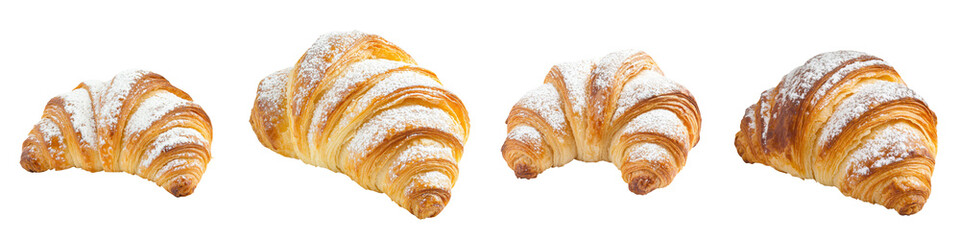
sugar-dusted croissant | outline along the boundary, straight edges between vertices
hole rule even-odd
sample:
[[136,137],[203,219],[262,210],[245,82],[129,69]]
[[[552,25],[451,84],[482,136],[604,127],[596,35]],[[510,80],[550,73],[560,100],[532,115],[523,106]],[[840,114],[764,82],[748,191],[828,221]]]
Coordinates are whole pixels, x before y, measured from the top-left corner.
[[48,102],[39,123],[35,125],[23,143],[20,165],[29,172],[40,172],[52,169],[59,170],[76,167],[93,172],[101,171],[116,172],[121,171],[136,175],[154,182],[177,197],[190,195],[198,184],[210,158],[211,124],[207,115],[186,93],[173,86],[159,74],[141,70],[121,72],[108,82],[91,81],[82,83],[72,91],[55,97]]
[[629,189],[636,194],[644,194],[669,184],[677,173],[685,164],[687,153],[698,142],[701,118],[696,102],[689,92],[682,86],[664,77],[655,62],[645,52],[628,50],[612,53],[598,60],[564,63],[553,67],[540,87],[527,93],[512,109],[506,122],[508,126],[508,135],[501,149],[504,158],[518,178],[533,178],[548,168],[562,166],[575,158],[585,162],[610,161],[621,170],[623,180],[629,184]]
[[441,211],[449,200],[450,192],[458,175],[458,164],[469,127],[467,112],[458,97],[443,88],[434,73],[418,66],[407,53],[379,36],[357,32],[345,32],[322,35],[293,67],[276,72],[261,81],[250,121],[261,143],[268,148],[287,157],[297,158],[308,164],[344,173],[364,188],[385,193],[395,202],[419,218],[433,217]]
[[930,193],[930,181],[937,149],[936,117],[923,100],[905,85],[896,71],[881,59],[864,53],[851,51],[837,51],[817,55],[785,76],[779,85],[762,93],[759,102],[747,108],[735,140],[737,151],[746,163],[761,163],[798,177],[815,180],[825,185],[837,187],[845,195],[893,209],[904,215],[914,214],[921,209]]

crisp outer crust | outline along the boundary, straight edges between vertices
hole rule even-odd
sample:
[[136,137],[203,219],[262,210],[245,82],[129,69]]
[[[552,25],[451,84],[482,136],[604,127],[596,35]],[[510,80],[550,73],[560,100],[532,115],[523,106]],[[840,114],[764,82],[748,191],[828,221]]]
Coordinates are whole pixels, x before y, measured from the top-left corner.
[[933,170],[937,146],[936,117],[923,100],[905,85],[895,70],[881,59],[861,52],[837,51],[819,54],[784,77],[780,84],[762,94],[758,102],[747,108],[735,140],[736,149],[745,162],[766,164],[779,171],[803,178],[813,179],[825,185],[837,187],[843,194],[868,202],[880,204],[906,215],[915,213],[921,209],[930,193],[930,176]]
[[41,172],[52,169],[59,170],[75,167],[90,171],[127,172],[154,182],[177,197],[190,195],[196,188],[210,158],[210,144],[212,132],[209,118],[200,106],[194,103],[188,94],[173,86],[159,74],[141,70],[133,70],[119,73],[111,82],[84,82],[70,92],[53,98],[47,104],[40,122],[33,128],[24,142],[20,164],[26,171]]
[[610,161],[621,170],[623,179],[628,185],[629,190],[637,194],[645,194],[669,184],[677,173],[685,164],[688,151],[698,143],[701,117],[696,102],[687,89],[665,78],[655,62],[643,51],[627,50],[611,53],[601,59],[559,64],[553,67],[540,87],[527,94],[512,109],[507,119],[508,135],[501,149],[504,159],[518,178],[533,178],[548,168],[561,166],[575,159],[591,162],[598,161]]
[[387,194],[393,201],[419,218],[435,217],[449,201],[451,189],[458,175],[458,164],[469,129],[469,121],[466,110],[458,97],[442,87],[435,74],[421,67],[404,51],[379,36],[358,32],[337,32],[321,36],[292,68],[281,70],[267,77],[260,83],[250,119],[251,126],[264,146],[284,156],[300,159],[305,163],[344,173],[364,188]]

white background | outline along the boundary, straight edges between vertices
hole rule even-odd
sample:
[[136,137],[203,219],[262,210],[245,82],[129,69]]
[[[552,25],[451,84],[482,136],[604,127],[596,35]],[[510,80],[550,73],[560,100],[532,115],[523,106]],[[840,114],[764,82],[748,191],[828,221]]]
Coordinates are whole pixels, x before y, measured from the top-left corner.
[[[0,141],[0,238],[198,238],[374,238],[461,239],[558,237],[562,239],[599,238],[657,239],[661,237],[836,238],[954,237],[960,201],[956,84],[958,28],[957,4],[859,2],[855,3],[689,2],[567,4],[546,2],[404,3],[309,3],[273,2],[268,4],[222,3],[174,3],[136,4],[124,2],[85,3],[32,1],[0,4],[0,101],[3,105]],[[472,127],[451,201],[439,216],[420,221],[381,194],[365,190],[344,175],[282,157],[261,146],[247,121],[259,81],[269,73],[292,65],[321,33],[353,29],[378,34],[406,50],[423,66],[435,72],[450,90],[461,96],[470,114]],[[933,192],[923,210],[912,216],[899,216],[895,211],[844,196],[836,189],[786,175],[763,165],[743,164],[732,143],[745,107],[757,101],[760,92],[777,84],[783,75],[818,53],[843,49],[866,51],[888,61],[937,114],[940,152],[933,177]],[[666,75],[692,90],[703,116],[701,140],[672,184],[642,197],[629,192],[613,164],[577,162],[547,171],[534,180],[517,180],[499,153],[506,131],[504,121],[512,105],[527,91],[539,86],[550,67],[557,63],[597,57],[626,48],[642,49],[652,55]],[[143,68],[160,74],[188,93],[209,113],[214,127],[213,158],[194,195],[176,199],[153,183],[125,173],[91,173],[77,169],[29,174],[18,165],[22,141],[40,117],[46,101],[86,80],[108,80],[116,73],[129,68]]]

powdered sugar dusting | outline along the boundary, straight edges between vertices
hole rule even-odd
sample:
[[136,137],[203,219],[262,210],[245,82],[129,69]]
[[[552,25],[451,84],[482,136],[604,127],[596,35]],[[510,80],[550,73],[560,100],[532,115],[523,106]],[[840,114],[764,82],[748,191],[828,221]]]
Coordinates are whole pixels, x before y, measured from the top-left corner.
[[[637,50],[623,50],[617,52],[611,53],[600,59],[597,64],[592,73],[595,77],[593,83],[593,89],[597,90],[610,89],[616,80],[615,78],[619,69],[628,58],[638,52]],[[597,105],[597,112],[600,116],[605,110],[605,105]],[[606,95],[598,95],[602,98],[606,98]],[[605,102],[607,99],[600,99],[600,102]]]
[[[64,151],[61,149],[65,149],[64,143],[63,136],[60,129],[58,125],[48,118],[43,118],[38,124],[40,132],[42,133],[44,142],[49,146],[48,151],[50,152],[54,159],[63,159]],[[57,140],[57,144],[53,144],[52,140]],[[54,148],[54,146],[60,146],[60,148]]]
[[568,92],[568,99],[572,106],[573,112],[579,115],[586,109],[586,85],[591,75],[590,75],[594,65],[594,61],[590,60],[586,60],[578,62],[569,62],[556,65],[561,75]]
[[625,111],[642,101],[660,95],[682,91],[683,87],[676,83],[668,79],[656,71],[648,70],[642,72],[629,80],[624,86],[619,97],[613,119],[619,118]]
[[463,141],[463,131],[450,115],[440,109],[430,108],[419,105],[409,105],[388,109],[370,119],[361,126],[356,132],[354,136],[347,144],[345,152],[353,155],[348,158],[357,161],[361,161],[363,156],[373,147],[378,145],[387,138],[393,135],[416,128],[433,128],[450,134],[456,137],[459,141]]
[[563,132],[566,122],[566,118],[561,106],[560,97],[553,85],[547,84],[542,84],[542,85],[526,94],[517,104],[519,106],[534,111],[543,118],[556,132]]
[[436,80],[431,77],[415,71],[405,71],[391,74],[368,90],[359,100],[358,107],[366,108],[372,101],[392,93],[401,88],[415,86],[436,87],[440,87],[440,85]]
[[541,141],[542,134],[536,129],[530,126],[524,125],[517,125],[509,131],[507,138],[517,140],[528,144],[535,145]]
[[[441,172],[437,171],[432,171],[420,174],[413,178],[417,181],[420,182],[429,188],[444,189],[451,189],[451,179],[445,174]],[[412,184],[406,190],[409,194],[411,191],[413,186]]]
[[158,170],[154,176],[154,178],[159,178],[168,172],[173,171],[190,168],[191,167],[200,167],[199,161],[188,161],[184,159],[174,159],[169,161],[162,167]]
[[[104,95],[101,96],[99,108],[96,109],[97,120],[96,123],[97,127],[103,129],[115,129],[119,116],[120,111],[124,101],[128,96],[129,92],[136,83],[148,72],[141,70],[129,70],[120,73],[115,76],[108,88],[104,89]],[[100,145],[106,144],[106,136],[100,138]]]
[[760,112],[759,114],[764,124],[763,127],[763,131],[761,136],[763,141],[767,140],[766,139],[767,133],[770,127],[769,123],[771,118],[771,108],[769,103],[771,99],[769,99],[771,94],[774,90],[773,88],[766,90],[762,93],[759,101],[760,107]]
[[52,137],[58,137],[62,138],[61,132],[58,126],[53,121],[48,118],[43,118],[39,124],[39,129],[42,134],[45,142],[50,142]]
[[391,174],[390,181],[398,177],[398,171],[405,168],[407,164],[417,160],[432,159],[441,159],[452,160],[454,159],[452,149],[443,145],[435,144],[429,145],[415,145],[408,147],[402,152],[398,156],[389,169],[391,169]]
[[372,76],[384,73],[389,70],[397,68],[406,65],[400,62],[387,60],[374,59],[357,62],[348,66],[344,73],[335,79],[332,86],[325,92],[315,105],[314,115],[312,119],[311,136],[314,136],[313,131],[326,123],[328,113],[351,92],[353,91],[358,84],[366,81]]
[[795,69],[786,75],[779,91],[776,97],[778,106],[786,106],[790,103],[797,103],[804,99],[812,89],[815,83],[821,79],[829,72],[838,67],[846,61],[868,55],[864,53],[853,51],[836,51],[819,54],[810,59],[803,65]]
[[627,150],[628,162],[647,161],[657,162],[660,161],[665,161],[673,157],[668,150],[657,144],[653,143],[645,143],[647,142],[638,144],[632,146]]
[[345,126],[364,110],[368,108],[374,101],[392,93],[401,88],[416,86],[435,87],[440,87],[440,84],[433,78],[414,71],[403,71],[401,72],[392,72],[387,76],[371,88],[366,91],[363,95],[356,99],[354,104],[351,108],[356,110],[347,111],[344,117],[342,117],[339,123],[341,126]]
[[181,98],[172,93],[165,91],[154,94],[140,103],[136,110],[130,117],[124,132],[124,139],[128,138],[132,135],[147,129],[149,127],[156,121],[174,109],[178,107],[189,105],[191,102]]
[[623,135],[643,132],[648,133],[654,133],[662,135],[682,143],[687,144],[688,131],[686,127],[676,114],[668,110],[662,109],[654,109],[639,115],[627,124],[623,131]]
[[102,95],[103,95],[103,90],[105,89],[109,82],[104,82],[92,80],[90,81],[84,81],[83,84],[87,85],[89,93],[90,93],[91,101],[94,104],[99,103]]
[[829,141],[841,133],[842,129],[852,121],[856,119],[869,110],[883,103],[905,98],[909,98],[922,99],[904,85],[894,82],[878,81],[859,86],[854,92],[854,94],[845,99],[836,109],[831,117],[825,124],[818,140],[818,145],[823,146]]
[[602,89],[609,88],[615,80],[616,74],[619,69],[628,58],[638,52],[637,50],[621,50],[623,51],[614,52],[607,55],[600,59],[592,74],[596,76],[594,83],[594,86],[598,89]]
[[[262,80],[258,88],[258,92],[256,100],[256,103],[261,111],[275,115],[280,115],[282,111],[280,105],[285,97],[285,92],[288,82],[288,76],[292,68],[287,68],[271,74]],[[269,127],[271,127],[275,123],[266,121],[263,123]]]
[[849,64],[840,69],[834,74],[829,77],[818,89],[811,101],[811,105],[817,104],[820,100],[827,92],[830,89],[835,85],[842,79],[852,72],[859,69],[870,66],[880,65],[887,66],[885,62],[881,60],[869,60],[867,61],[857,62]]
[[351,32],[337,32],[323,35],[318,38],[312,46],[308,49],[298,67],[297,81],[303,85],[297,89],[293,96],[293,115],[300,115],[304,102],[308,99],[309,95],[321,82],[325,76],[326,71],[328,67],[342,57],[349,46],[366,35],[357,31]]
[[141,159],[137,173],[140,174],[149,167],[156,158],[161,154],[183,144],[194,143],[200,144],[206,146],[209,144],[202,134],[196,130],[191,128],[175,127],[177,128],[172,128],[158,135],[156,139],[148,146]]
[[91,147],[96,147],[97,137],[95,129],[94,114],[93,106],[91,102],[90,95],[86,89],[80,88],[65,94],[60,95],[64,103],[64,109],[70,116],[70,121],[74,130],[79,133],[81,139],[81,143],[85,144]]
[[747,108],[745,111],[744,116],[743,118],[747,119],[748,125],[748,129],[752,130],[757,128],[756,127],[756,120],[754,116],[755,114],[755,109],[756,105],[752,105],[752,106]]
[[889,164],[902,161],[913,152],[926,147],[919,143],[923,137],[909,125],[903,124],[897,124],[880,130],[871,138],[867,140],[847,158],[849,164],[848,168],[852,173],[862,176],[868,175],[874,170]]

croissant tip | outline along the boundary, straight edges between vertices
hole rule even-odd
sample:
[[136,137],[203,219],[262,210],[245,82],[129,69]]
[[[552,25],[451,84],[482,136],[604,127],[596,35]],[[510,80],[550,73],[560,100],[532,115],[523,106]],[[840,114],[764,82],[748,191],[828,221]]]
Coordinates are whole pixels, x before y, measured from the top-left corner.
[[32,155],[32,153],[25,150],[22,154],[21,157],[20,164],[22,168],[29,172],[42,172],[46,170],[42,166],[38,160],[37,162],[37,158]]
[[537,177],[538,176],[538,172],[533,168],[526,164],[520,163],[514,165],[514,171],[517,178],[528,179],[532,179]]
[[176,197],[184,197],[192,194],[196,187],[196,183],[195,185],[193,180],[189,180],[183,177],[178,177],[172,181],[167,189],[169,193]]
[[412,200],[413,205],[410,210],[416,217],[420,219],[431,218],[437,216],[444,208],[446,203],[443,197],[439,193],[433,192],[427,192],[420,195],[413,199]]
[[630,191],[638,195],[645,195],[656,189],[658,184],[655,179],[647,177],[636,177],[630,181],[629,187]]
[[902,180],[893,182],[888,189],[896,196],[886,203],[888,207],[896,210],[901,215],[911,215],[920,211],[923,207],[929,194],[929,188],[916,181]]
[[920,211],[922,208],[924,204],[922,203],[913,203],[898,209],[898,213],[901,215],[905,216],[912,215]]

